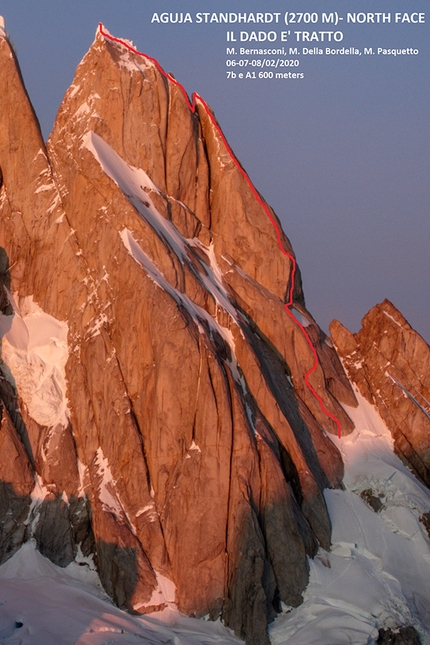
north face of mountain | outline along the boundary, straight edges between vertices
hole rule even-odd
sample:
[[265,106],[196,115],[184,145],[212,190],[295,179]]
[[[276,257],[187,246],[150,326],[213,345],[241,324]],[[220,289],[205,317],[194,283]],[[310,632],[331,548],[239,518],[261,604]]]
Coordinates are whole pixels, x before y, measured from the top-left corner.
[[392,433],[395,451],[398,455],[426,485],[430,487],[430,348],[420,335],[414,331],[400,312],[387,299],[370,310],[362,320],[362,327],[357,334],[352,334],[337,321],[333,321],[330,326],[331,335],[351,381],[356,385],[363,396],[378,408],[380,414]]
[[307,310],[294,254],[274,212],[255,190],[229,148],[211,111],[199,97],[192,106],[181,87],[154,63],[100,28],[64,99],[46,148],[7,38],[0,38],[0,168],[0,244],[2,357],[0,380],[2,415],[0,442],[0,560],[8,559],[24,541],[34,538],[40,551],[61,566],[92,556],[104,587],[119,606],[138,612],[151,612],[174,602],[188,615],[220,617],[249,643],[268,644],[266,626],[282,605],[299,605],[308,580],[308,559],[320,545],[329,548],[331,526],[322,490],[341,485],[343,466],[339,453],[326,433],[350,433],[354,426],[340,404],[356,405],[355,396],[332,345]]

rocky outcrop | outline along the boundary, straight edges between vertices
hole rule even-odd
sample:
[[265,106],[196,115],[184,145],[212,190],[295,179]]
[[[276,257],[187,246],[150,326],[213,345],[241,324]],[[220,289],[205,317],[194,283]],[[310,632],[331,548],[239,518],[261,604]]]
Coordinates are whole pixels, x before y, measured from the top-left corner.
[[330,331],[337,350],[351,380],[367,400],[376,405],[381,416],[393,435],[395,451],[422,481],[430,486],[430,348],[420,335],[414,331],[404,317],[390,301],[386,300],[370,310],[362,320],[362,327],[357,334],[352,334],[336,320],[330,324]]
[[402,627],[396,630],[388,629],[379,629],[379,635],[377,641],[376,640],[377,645],[421,645],[421,641],[417,632],[414,627],[410,626]]
[[103,585],[119,606],[139,612],[155,611],[174,601],[186,614],[219,616],[249,643],[268,644],[266,625],[283,604],[298,605],[308,579],[307,556],[314,556],[318,545],[330,546],[330,522],[323,495],[323,488],[341,486],[343,467],[339,453],[325,433],[350,432],[354,426],[340,404],[356,405],[355,397],[333,347],[306,308],[295,256],[274,212],[260,196],[233,155],[210,109],[198,96],[192,104],[179,84],[152,61],[100,29],[65,96],[46,148],[7,39],[0,37],[0,158],[3,180],[0,192],[1,273],[3,277],[1,395],[4,404],[0,442],[2,487],[0,557],[9,558],[24,540],[34,537],[40,550],[59,565],[93,553]]

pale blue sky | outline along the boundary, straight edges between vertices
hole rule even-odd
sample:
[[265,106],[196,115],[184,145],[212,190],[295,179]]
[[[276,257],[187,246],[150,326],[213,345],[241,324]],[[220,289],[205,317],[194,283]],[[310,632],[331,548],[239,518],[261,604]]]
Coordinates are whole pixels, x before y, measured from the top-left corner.
[[[132,39],[138,49],[154,57],[184,85],[189,94],[196,90],[212,107],[234,151],[265,199],[273,206],[293,244],[303,276],[307,306],[325,330],[334,316],[356,332],[362,316],[375,304],[388,297],[423,336],[430,341],[430,219],[429,215],[430,193],[430,22],[418,25],[394,24],[395,12],[425,12],[429,4],[423,0],[290,0],[183,0],[90,0],[39,0],[35,2],[0,1],[0,10],[18,54],[24,79],[47,138],[63,95],[73,78],[75,68],[92,43],[99,20],[116,36]],[[301,56],[297,71],[306,73],[304,80],[226,80],[226,25],[151,25],[152,13],[165,11],[202,12],[281,12],[290,11],[327,12],[390,12],[391,24],[340,24],[336,27],[319,24],[300,26],[300,30],[342,30],[345,39],[335,47],[418,48],[419,56]],[[326,43],[290,43],[295,46],[326,47]],[[239,28],[251,31],[256,28],[248,25]],[[279,24],[277,32],[288,28]]]

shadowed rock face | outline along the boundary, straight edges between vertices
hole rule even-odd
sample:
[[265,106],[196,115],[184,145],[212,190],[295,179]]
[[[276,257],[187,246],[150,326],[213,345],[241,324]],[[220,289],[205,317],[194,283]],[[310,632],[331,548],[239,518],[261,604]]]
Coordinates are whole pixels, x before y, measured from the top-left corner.
[[386,630],[382,629],[379,630],[379,635],[377,641],[376,640],[377,645],[422,645],[419,636],[414,627],[410,626],[406,626],[394,631],[391,629]]
[[352,334],[336,320],[331,323],[330,329],[335,345],[350,378],[369,402],[376,405],[381,415],[391,432],[394,440],[394,449],[398,455],[425,484],[430,485],[430,348],[418,333],[414,331],[404,317],[387,299],[369,311],[362,321],[362,327],[357,334]]
[[[155,611],[174,599],[188,615],[220,617],[249,643],[268,644],[266,627],[282,604],[298,605],[308,580],[307,555],[313,556],[319,544],[330,547],[330,524],[322,489],[341,485],[343,469],[340,455],[325,433],[336,433],[335,415],[346,434],[354,428],[339,402],[356,405],[354,395],[333,347],[306,309],[298,270],[295,276],[292,317],[285,311],[292,285],[292,248],[282,232],[282,254],[271,218],[279,226],[278,218],[256,193],[227,147],[215,121],[201,100],[192,112],[180,87],[148,60],[98,33],[64,99],[46,148],[7,40],[0,37],[0,162],[3,180],[0,190],[0,244],[4,250],[1,321],[3,334],[0,392],[4,405],[0,441],[0,476],[3,483],[0,556],[9,558],[24,540],[34,537],[43,553],[63,566],[81,553],[94,552],[102,584],[120,606],[142,612]],[[320,360],[309,377],[309,383],[331,416],[327,415],[304,380],[315,361],[311,341]],[[169,595],[162,581],[168,578],[177,589]]]

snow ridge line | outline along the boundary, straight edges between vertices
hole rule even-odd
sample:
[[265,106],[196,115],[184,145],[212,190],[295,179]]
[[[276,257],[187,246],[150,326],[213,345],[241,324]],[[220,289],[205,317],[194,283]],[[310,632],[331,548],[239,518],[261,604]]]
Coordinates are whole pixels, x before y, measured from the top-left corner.
[[104,30],[103,24],[99,22],[99,31],[102,36],[121,45],[134,54],[141,56],[153,63],[159,72],[172,83],[177,86],[182,93],[191,112],[195,113],[197,101],[200,101],[213,125],[217,131],[237,168],[243,176],[257,201],[264,210],[274,229],[280,251],[291,260],[291,282],[289,292],[289,301],[283,305],[287,314],[301,330],[314,356],[314,363],[303,378],[308,388],[319,403],[322,412],[336,424],[338,431],[338,438],[341,438],[341,425],[336,416],[327,410],[322,399],[310,383],[309,376],[317,369],[319,362],[316,350],[309,336],[304,327],[295,317],[289,308],[293,303],[293,294],[295,283],[295,277],[297,265],[296,260],[283,246],[280,228],[270,212],[268,205],[264,202],[245,171],[231,149],[221,129],[207,104],[198,93],[193,92],[191,102],[182,84],[164,70],[156,59],[138,50],[123,40],[115,37]]

